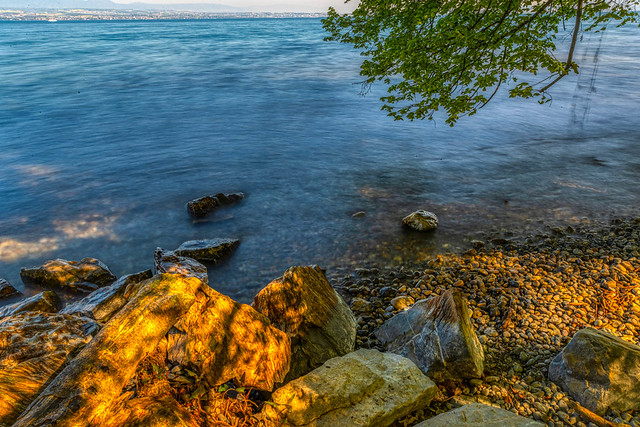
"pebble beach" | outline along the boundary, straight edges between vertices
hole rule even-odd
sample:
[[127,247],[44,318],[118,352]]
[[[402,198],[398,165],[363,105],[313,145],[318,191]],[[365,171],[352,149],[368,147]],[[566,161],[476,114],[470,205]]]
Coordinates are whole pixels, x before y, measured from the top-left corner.
[[441,384],[439,394],[429,407],[406,418],[398,425],[409,425],[468,403],[477,402],[497,406],[553,426],[576,426],[624,424],[640,427],[640,410],[622,413],[610,410],[602,420],[589,420],[578,411],[572,398],[549,380],[547,375],[549,363],[567,344],[575,332],[585,327],[603,330],[634,344],[640,344],[640,218],[613,219],[609,225],[572,225],[550,229],[543,233],[505,239],[495,236],[484,241],[471,242],[476,247],[463,253],[438,255],[424,262],[391,268],[371,266],[356,268],[350,273],[338,276],[328,273],[334,286],[349,304],[358,321],[357,348],[383,349],[373,333],[386,320],[419,300],[439,295],[451,287],[457,288],[467,300],[475,329],[486,354],[484,378]]

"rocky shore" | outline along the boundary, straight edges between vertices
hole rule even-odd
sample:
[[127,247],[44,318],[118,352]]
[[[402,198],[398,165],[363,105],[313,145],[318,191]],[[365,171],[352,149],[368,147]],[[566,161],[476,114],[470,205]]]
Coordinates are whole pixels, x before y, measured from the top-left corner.
[[[425,262],[393,268],[367,265],[342,274],[313,267],[293,267],[265,287],[250,305],[238,303],[209,287],[206,267],[195,259],[212,265],[231,253],[238,242],[230,238],[187,243],[176,251],[158,250],[152,257],[155,270],[116,278],[103,263],[89,258],[78,261],[53,260],[38,268],[23,269],[22,278],[46,291],[3,308],[0,314],[0,425],[170,425],[174,426],[297,425],[422,426],[459,425],[640,426],[640,217],[613,221],[609,227],[559,227],[545,234],[508,240],[494,237],[461,254],[441,254]],[[52,289],[88,293],[85,298],[65,306]],[[2,294],[16,296],[6,281]]]

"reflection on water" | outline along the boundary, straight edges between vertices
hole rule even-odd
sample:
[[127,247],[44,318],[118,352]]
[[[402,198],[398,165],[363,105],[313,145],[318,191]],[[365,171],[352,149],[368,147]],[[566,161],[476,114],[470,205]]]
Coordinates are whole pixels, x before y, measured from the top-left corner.
[[[359,97],[358,54],[345,46],[324,43],[320,20],[225,20],[182,22],[94,22],[49,24],[0,22],[0,171],[0,276],[19,284],[19,266],[37,265],[50,258],[100,258],[119,275],[150,268],[155,247],[173,249],[188,239],[230,237],[243,241],[231,260],[211,271],[211,282],[218,290],[245,300],[292,264],[348,265],[382,253],[392,259],[459,247],[485,229],[535,228],[548,221],[583,221],[583,217],[606,219],[609,215],[637,213],[640,197],[637,185],[640,174],[640,125],[637,120],[640,85],[637,75],[640,54],[633,29],[616,29],[601,43],[597,38],[582,45],[583,73],[558,83],[551,106],[499,97],[475,116],[461,121],[453,130],[440,121],[436,123],[396,123],[379,112],[381,87],[365,98]],[[205,222],[192,222],[184,209],[187,201],[210,193],[242,191],[249,196],[238,205],[216,212]],[[419,207],[437,212],[441,225],[437,232],[426,236],[403,232],[399,219]],[[353,212],[366,211],[365,217],[352,218]]]

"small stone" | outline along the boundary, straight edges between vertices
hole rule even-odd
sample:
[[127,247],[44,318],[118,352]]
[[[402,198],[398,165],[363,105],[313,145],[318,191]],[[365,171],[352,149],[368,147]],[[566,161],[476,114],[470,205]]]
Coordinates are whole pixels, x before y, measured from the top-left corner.
[[412,213],[405,217],[402,221],[406,226],[415,230],[422,231],[428,231],[436,229],[438,225],[438,220],[437,216],[433,213],[425,210],[419,210]]
[[358,211],[351,215],[354,218],[362,218],[366,216],[366,212],[364,211]]
[[406,308],[411,306],[415,302],[413,298],[412,297],[402,296],[398,296],[400,297],[393,298],[391,301],[391,305],[392,305],[394,310],[402,310]]

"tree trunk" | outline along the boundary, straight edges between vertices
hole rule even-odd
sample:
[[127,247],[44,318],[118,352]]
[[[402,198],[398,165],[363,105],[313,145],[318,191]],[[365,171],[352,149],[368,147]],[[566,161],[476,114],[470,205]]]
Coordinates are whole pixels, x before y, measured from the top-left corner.
[[202,282],[195,278],[162,274],[146,281],[137,294],[100,332],[37,398],[20,417],[14,426],[80,426],[99,425],[101,417],[108,417],[112,405],[128,381],[135,373],[136,367],[145,356],[154,349],[180,317],[186,313],[195,300],[195,291]]

